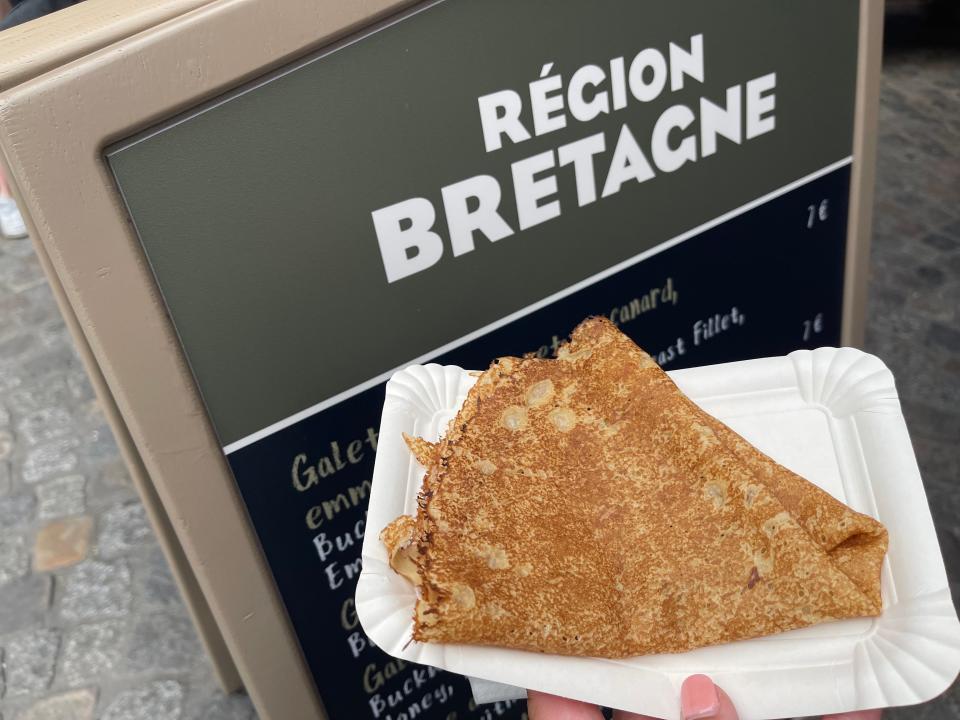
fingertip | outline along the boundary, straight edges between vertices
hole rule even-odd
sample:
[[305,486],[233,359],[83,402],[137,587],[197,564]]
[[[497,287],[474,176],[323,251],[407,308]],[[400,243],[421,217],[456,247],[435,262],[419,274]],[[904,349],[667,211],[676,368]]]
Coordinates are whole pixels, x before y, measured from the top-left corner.
[[733,703],[725,691],[717,685],[717,690],[720,701],[720,707],[715,720],[739,720],[738,714]]
[[688,676],[683,682],[681,688],[681,713],[684,720],[700,720],[714,717],[720,709],[720,698],[715,685],[708,676],[701,674]]
[[686,678],[681,687],[681,714],[684,720],[738,720],[738,715],[734,706],[728,695],[706,675],[698,674]]

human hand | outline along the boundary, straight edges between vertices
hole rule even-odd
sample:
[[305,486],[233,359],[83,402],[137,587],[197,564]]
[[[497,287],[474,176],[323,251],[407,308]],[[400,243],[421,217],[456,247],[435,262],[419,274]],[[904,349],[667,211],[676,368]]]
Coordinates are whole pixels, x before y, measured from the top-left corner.
[[[737,712],[727,694],[704,675],[692,675],[685,680],[681,688],[681,713],[684,720],[738,720]],[[600,709],[595,705],[530,690],[528,694],[528,712],[530,720],[604,720]],[[868,710],[824,716],[823,720],[880,720],[881,710]],[[614,720],[655,720],[649,716],[618,710],[613,715]]]

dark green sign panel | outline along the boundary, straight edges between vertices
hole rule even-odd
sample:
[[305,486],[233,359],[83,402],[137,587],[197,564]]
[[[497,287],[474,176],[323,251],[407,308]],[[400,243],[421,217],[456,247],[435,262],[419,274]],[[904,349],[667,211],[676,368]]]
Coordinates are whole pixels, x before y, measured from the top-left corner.
[[[107,155],[325,702],[335,717],[481,717],[467,708],[463,682],[433,674],[413,691],[412,668],[378,685],[375,672],[387,660],[366,640],[350,614],[366,494],[375,448],[383,381],[392,370],[419,359],[482,367],[498,353],[548,352],[586,314],[606,314],[671,368],[785,352],[839,341],[859,8],[856,0],[816,0],[788,5],[761,0],[585,3],[572,0],[448,0],[426,6],[110,149]],[[324,503],[343,496],[351,511],[326,518]],[[410,711],[427,691],[445,698]]]

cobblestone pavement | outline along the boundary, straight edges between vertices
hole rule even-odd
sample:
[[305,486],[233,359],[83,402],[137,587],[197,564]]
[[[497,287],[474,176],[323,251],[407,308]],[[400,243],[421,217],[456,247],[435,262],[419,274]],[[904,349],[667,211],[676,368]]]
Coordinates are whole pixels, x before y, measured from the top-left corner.
[[[192,720],[252,720],[255,713],[245,696],[224,697],[216,684],[69,339],[28,241],[0,242],[0,720]],[[881,114],[881,138],[867,346],[894,369],[947,559],[955,598],[960,598],[960,466],[957,447],[960,431],[960,55],[925,54],[893,57],[886,66]],[[960,690],[956,687],[933,703],[889,713],[896,718],[960,718]]]
[[28,241],[0,241],[0,720],[190,720],[251,720],[255,715],[247,697],[224,697],[218,690],[207,661],[83,371]]
[[[899,52],[887,57],[884,69],[880,116],[880,132],[866,349],[882,358],[892,369],[917,455],[951,583],[954,602],[960,607],[960,45],[952,51]],[[886,713],[886,719],[960,719],[960,684],[955,683],[950,691],[934,702]]]

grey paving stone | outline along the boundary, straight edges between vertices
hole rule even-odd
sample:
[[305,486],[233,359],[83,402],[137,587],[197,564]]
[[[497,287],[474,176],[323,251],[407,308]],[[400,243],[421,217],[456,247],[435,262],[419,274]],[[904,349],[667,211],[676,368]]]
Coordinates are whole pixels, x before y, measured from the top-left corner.
[[[51,348],[42,348],[39,353],[30,357],[28,362],[23,363],[18,369],[23,385],[29,387],[46,385],[56,379],[56,392],[61,394],[69,392],[65,380],[64,375],[72,369],[78,366],[80,362],[73,348],[68,346],[60,346]],[[56,403],[43,404],[39,402],[35,409],[51,406]]]
[[0,362],[0,393],[7,393],[14,389],[18,388],[23,384],[22,379],[17,371],[16,366],[5,366]]
[[132,631],[124,669],[130,673],[159,672],[173,672],[190,668],[202,654],[202,649],[191,621],[186,614],[158,613],[137,618]]
[[79,402],[80,412],[77,413],[85,424],[99,428],[103,426],[108,429],[102,407],[98,399],[94,398],[90,398]]
[[70,339],[67,329],[61,317],[55,316],[39,324],[37,331],[38,338],[43,346],[48,347],[64,344],[68,344]]
[[3,404],[0,404],[0,427],[4,427],[10,425],[10,415],[8,411]]
[[51,685],[54,675],[57,653],[60,643],[60,634],[54,630],[41,628],[25,631],[9,637],[4,642],[6,692],[7,698],[36,694],[45,690]]
[[[104,508],[123,502],[128,502],[138,497],[135,489],[129,484],[123,482],[124,475],[111,469],[97,468],[98,472],[87,482],[87,500],[88,512],[99,517]],[[95,546],[91,551],[95,552]]]
[[256,716],[252,703],[246,695],[228,695],[219,694],[218,696],[207,700],[188,710],[185,714],[183,720],[254,720]]
[[104,460],[114,458],[118,455],[119,451],[112,433],[108,425],[101,420],[101,424],[86,433],[83,437],[82,454],[93,462],[100,462]]
[[17,425],[18,435],[29,445],[36,445],[51,440],[69,433],[73,428],[73,420],[71,415],[64,407],[48,407],[30,413],[23,417]]
[[40,346],[37,337],[32,333],[28,331],[23,331],[18,333],[14,334],[0,340],[0,363],[5,364],[12,364],[21,361],[24,356],[35,350]]
[[29,451],[22,466],[22,479],[28,483],[34,483],[54,475],[69,473],[75,469],[78,463],[78,458],[74,451],[80,444],[79,438],[70,437],[56,440],[37,447]]
[[0,317],[6,317],[11,326],[16,325],[20,327],[33,327],[51,318],[51,310],[49,302],[43,294],[50,295],[47,286],[40,286],[29,291],[0,297]]
[[948,382],[947,375],[951,372],[932,347],[918,348],[908,353],[902,353],[902,340],[898,336],[874,330],[867,334],[870,351],[887,359],[888,363],[895,374],[899,395],[905,402],[922,404],[941,410],[951,411],[960,404],[960,382]]
[[101,716],[101,720],[181,720],[184,692],[183,685],[176,681],[166,680],[167,681],[152,682],[144,686],[122,692],[107,705]]
[[0,429],[0,461],[7,459],[12,455],[15,446],[14,435],[8,430]]
[[61,664],[58,681],[70,687],[101,682],[117,673],[125,627],[124,621],[113,620],[78,626],[67,633],[61,655]]
[[137,497],[133,489],[128,469],[119,457],[100,460],[96,465],[96,475],[88,484],[88,504],[98,503],[102,505],[111,505]]
[[101,530],[97,544],[97,555],[103,558],[112,558],[128,553],[132,550],[152,544],[153,538],[143,505],[136,501],[113,506],[103,513],[101,520]]
[[960,274],[960,255],[955,255],[948,259],[946,265],[954,275]]
[[901,405],[912,437],[918,437],[938,441],[955,441],[960,435],[960,414],[936,408],[929,405],[908,401],[901,398]]
[[72,397],[75,401],[82,402],[93,400],[95,396],[92,386],[86,374],[83,370],[77,370],[69,373],[66,377],[66,382]]
[[35,514],[36,499],[33,493],[28,491],[20,491],[5,496],[0,493],[0,528],[12,529],[30,524],[34,520]]
[[39,625],[43,622],[50,604],[52,589],[52,577],[31,575],[5,584],[0,592],[2,599],[0,606],[0,636]]
[[41,268],[35,255],[27,255],[18,263],[6,263],[0,270],[0,281],[15,293],[19,293],[44,283],[45,279]]
[[71,395],[65,379],[61,378],[55,378],[44,382],[21,387],[14,391],[9,393],[7,397],[7,404],[12,413],[18,416],[24,415],[46,407],[69,407]]
[[170,611],[182,611],[183,605],[181,597],[169,567],[163,554],[159,547],[154,547],[147,555],[134,569],[134,584],[138,607],[145,613],[150,613]]
[[34,255],[33,245],[29,238],[21,238],[9,241],[4,243],[3,254],[13,257],[22,258],[29,257]]
[[81,689],[48,697],[36,702],[17,715],[16,720],[93,720],[96,701],[96,693],[90,689]]
[[940,323],[932,323],[927,336],[927,342],[941,347],[949,352],[956,353],[960,353],[960,330]]
[[257,717],[252,703],[247,695],[242,692],[225,695],[219,687],[212,666],[206,662],[200,664],[191,672],[188,691],[184,703],[183,720],[253,720]]
[[9,495],[12,489],[12,479],[11,464],[7,461],[0,460],[0,498]]
[[956,517],[960,519],[960,493],[956,492],[956,476],[954,472],[958,454],[956,443],[929,440],[925,438],[917,437],[913,441],[924,484],[928,494],[932,491],[937,491],[942,499],[949,501],[948,509],[956,508]]
[[38,502],[37,515],[40,520],[45,520],[81,514],[86,510],[85,482],[84,475],[70,475],[37,484],[36,491]]
[[917,274],[928,286],[928,288],[941,285],[945,280],[945,275],[943,271],[935,267],[929,266],[921,266],[916,269]]
[[79,564],[65,576],[63,596],[60,600],[60,615],[64,620],[76,622],[123,617],[128,614],[131,604],[131,572],[125,560],[121,559],[113,562],[87,561]]
[[960,240],[938,232],[929,234],[923,238],[923,242],[939,250],[948,251],[953,250],[960,247]]
[[0,587],[27,574],[30,567],[30,554],[25,538],[21,535],[11,535],[7,536],[0,536]]

